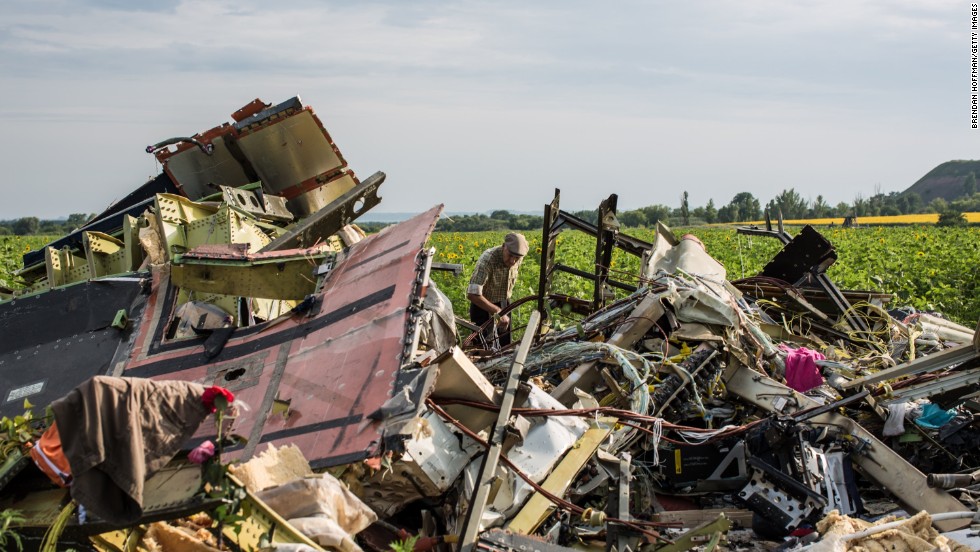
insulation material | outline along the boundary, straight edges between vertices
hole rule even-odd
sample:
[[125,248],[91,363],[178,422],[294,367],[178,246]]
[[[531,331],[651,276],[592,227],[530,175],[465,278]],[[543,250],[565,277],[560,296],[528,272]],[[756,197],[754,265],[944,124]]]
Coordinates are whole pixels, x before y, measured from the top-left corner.
[[923,511],[908,519],[898,527],[881,531],[855,539],[854,534],[894,521],[894,517],[886,517],[873,523],[841,515],[835,510],[817,524],[817,530],[824,536],[821,541],[807,548],[807,552],[931,552],[937,550],[941,552],[971,552],[970,548],[939,534],[931,525],[932,519],[928,513]]
[[737,324],[738,316],[734,308],[733,289],[726,284],[726,270],[720,263],[708,254],[702,242],[697,238],[689,234],[677,239],[666,225],[658,223],[656,238],[651,250],[646,255],[643,276],[651,278],[659,274],[674,274],[690,280],[691,286],[678,290],[679,299],[673,302],[679,321],[731,326]]
[[424,306],[419,343],[428,349],[440,352],[447,351],[458,342],[455,325],[455,320],[451,301],[437,286],[434,281],[430,281],[424,301]]
[[257,496],[271,508],[302,532],[322,545],[334,547],[347,552],[360,552],[360,547],[351,539],[353,535],[363,530],[377,520],[377,515],[339,481],[328,473],[300,479],[259,492]]
[[140,243],[146,255],[146,258],[151,266],[156,266],[161,265],[166,262],[166,255],[161,237],[159,231],[159,224],[157,221],[156,216],[147,212],[144,216],[148,221],[148,225],[139,227],[138,235]]
[[207,543],[214,540],[212,535],[203,529],[196,532],[180,527],[175,527],[163,522],[157,522],[152,524],[143,539],[143,545],[148,552],[220,552],[220,549]]
[[270,444],[267,449],[246,463],[229,465],[228,470],[231,474],[238,478],[249,491],[256,492],[281,485],[300,478],[313,474],[309,464],[298,447],[294,445],[288,445],[278,448]]
[[349,224],[340,229],[337,234],[348,248],[349,247],[367,237],[364,231],[359,227],[355,225]]
[[733,306],[734,301],[730,299],[730,295],[724,287],[718,287],[725,292],[721,294],[700,282],[695,288],[685,289],[678,292],[680,299],[674,304],[678,320],[685,322],[695,322],[726,326],[734,326],[737,322],[738,316]]
[[644,268],[644,276],[654,276],[659,270],[672,275],[679,270],[688,274],[696,274],[720,283],[725,280],[727,274],[723,265],[708,255],[702,242],[694,236],[689,234],[677,239],[668,227],[658,222],[657,227],[657,232],[653,246],[647,257],[647,262]]

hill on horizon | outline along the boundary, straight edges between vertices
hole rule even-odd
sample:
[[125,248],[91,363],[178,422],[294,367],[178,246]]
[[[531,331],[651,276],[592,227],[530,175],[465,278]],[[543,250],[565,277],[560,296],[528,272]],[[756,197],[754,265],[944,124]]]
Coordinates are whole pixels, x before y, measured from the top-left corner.
[[980,174],[980,160],[952,160],[939,165],[922,177],[902,193],[916,192],[926,204],[937,198],[942,198],[949,202],[965,195],[963,184],[970,174]]

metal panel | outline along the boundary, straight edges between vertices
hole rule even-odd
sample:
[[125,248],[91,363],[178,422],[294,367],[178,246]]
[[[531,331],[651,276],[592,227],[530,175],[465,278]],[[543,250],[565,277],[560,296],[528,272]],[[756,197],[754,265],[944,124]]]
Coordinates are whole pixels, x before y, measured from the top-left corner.
[[306,247],[311,247],[320,242],[324,236],[332,235],[380,202],[377,190],[387,177],[382,172],[378,172],[338,197],[331,203],[292,227],[263,248],[261,252]]
[[321,262],[327,257],[336,254],[322,249],[296,250],[250,255],[242,251],[247,249],[247,244],[231,244],[227,245],[201,246],[185,254],[175,256],[171,269],[173,283],[183,289],[201,292],[254,298],[300,300],[314,292],[316,287],[315,272]]
[[237,187],[253,182],[245,170],[229,149],[224,137],[219,136],[212,139],[213,151],[210,155],[195,147],[173,154],[165,160],[164,165],[166,171],[176,183],[187,197],[194,200],[212,194],[218,190],[211,185]]
[[[171,519],[204,510],[215,505],[215,501],[200,496],[201,480],[201,467],[193,464],[172,463],[159,470],[145,482],[143,500],[143,515],[140,520],[146,523],[162,519]],[[35,492],[24,495],[14,495],[0,502],[0,510],[8,508],[17,509],[26,520],[18,527],[18,531],[26,535],[39,536],[48,531],[65,505],[68,492],[65,488]],[[115,528],[104,522],[91,518],[83,525],[77,524],[77,516],[72,516],[61,537],[60,542],[71,542],[89,535],[101,533]]]
[[792,284],[797,282],[809,274],[814,267],[818,267],[817,272],[823,272],[838,258],[833,245],[811,226],[807,225],[780,251],[768,262],[761,273],[765,276],[777,278]]
[[[119,351],[128,347],[129,332],[110,327],[117,313],[122,309],[130,316],[135,316],[143,297],[145,279],[136,277],[96,281],[66,287],[0,304],[0,399],[0,415],[11,416],[23,413],[23,400],[28,399],[41,409],[93,375],[108,374],[112,367],[112,361]],[[70,359],[70,369],[66,369],[66,359]]]
[[[232,431],[249,439],[248,445],[228,451],[227,459],[246,458],[266,443],[298,445],[314,468],[343,464],[379,453],[382,424],[371,417],[391,395],[401,366],[404,341],[409,336],[408,313],[418,273],[417,258],[442,209],[440,205],[423,214],[371,236],[351,247],[348,257],[330,272],[314,316],[298,316],[237,330],[210,364],[203,356],[203,338],[161,344],[161,328],[147,323],[138,335],[124,375],[189,380],[225,385],[246,377],[250,385],[238,391],[236,396],[252,407],[235,418]],[[167,289],[159,279],[147,314],[148,318],[165,311],[161,295]],[[205,422],[195,439],[212,438],[215,432],[212,420]],[[270,413],[274,399],[288,403],[288,410],[281,414]]]
[[843,385],[843,390],[853,389],[863,385],[869,385],[901,377],[927,373],[955,366],[980,357],[980,352],[971,345],[962,345],[916,359],[910,361],[848,382]]
[[346,173],[337,176],[326,183],[287,202],[289,209],[301,216],[305,216],[314,213],[327,206],[358,185],[360,181],[351,173]]
[[[178,190],[167,174],[160,174],[114,204],[108,209],[83,227],[47,245],[56,249],[60,249],[66,246],[76,249],[82,249],[82,231],[99,231],[105,233],[111,233],[123,227],[123,218],[126,214],[137,217],[152,205],[155,193],[176,193]],[[26,252],[23,256],[24,267],[31,267],[44,262],[43,248]]]
[[336,172],[346,164],[340,157],[311,112],[305,110],[242,137],[237,141],[243,152],[254,167],[263,184],[266,191],[278,194],[287,189],[320,175]]
[[889,398],[882,400],[880,404],[885,405],[933,397],[933,396],[956,391],[960,392],[961,396],[974,395],[978,392],[975,388],[976,383],[980,383],[980,368],[944,375],[936,380],[925,383],[895,390]]

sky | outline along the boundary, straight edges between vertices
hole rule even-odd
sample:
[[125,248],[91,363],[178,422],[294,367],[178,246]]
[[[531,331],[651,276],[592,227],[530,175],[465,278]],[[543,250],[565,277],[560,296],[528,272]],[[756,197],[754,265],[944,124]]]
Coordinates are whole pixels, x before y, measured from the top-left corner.
[[971,3],[937,0],[553,1],[469,0],[281,1],[0,0],[0,219],[99,212],[161,170],[145,146],[173,136],[186,136],[231,121],[229,114],[256,98],[275,104],[297,95],[315,110],[354,171],[363,178],[379,170],[387,174],[377,212],[420,212],[442,202],[450,212],[539,211],[560,187],[565,210],[591,209],[614,192],[621,210],[656,204],[677,207],[685,190],[691,206],[727,204],[737,192],[750,191],[763,203],[790,187],[806,198],[836,203],[907,188],[936,165],[952,159],[979,159],[980,131],[971,127]]

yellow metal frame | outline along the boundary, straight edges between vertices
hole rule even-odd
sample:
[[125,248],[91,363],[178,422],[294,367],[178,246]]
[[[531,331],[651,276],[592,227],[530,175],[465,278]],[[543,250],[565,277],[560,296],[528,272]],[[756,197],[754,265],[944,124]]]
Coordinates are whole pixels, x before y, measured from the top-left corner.
[[[558,496],[563,495],[578,474],[610,433],[618,420],[614,418],[605,417],[599,419],[598,425],[587,430],[549,475],[541,486],[547,491]],[[530,534],[536,530],[557,507],[540,492],[535,492],[524,506],[506,527],[515,533]]]

